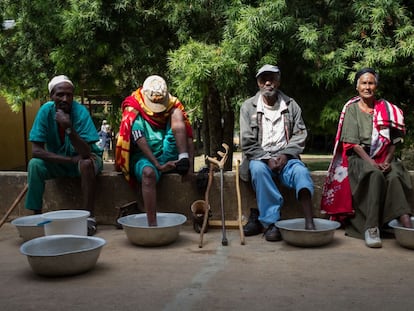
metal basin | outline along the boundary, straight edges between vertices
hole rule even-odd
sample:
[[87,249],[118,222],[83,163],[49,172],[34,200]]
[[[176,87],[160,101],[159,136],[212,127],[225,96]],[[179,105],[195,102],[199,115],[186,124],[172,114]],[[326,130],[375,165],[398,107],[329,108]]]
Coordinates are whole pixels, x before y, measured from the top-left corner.
[[[414,228],[408,228],[402,226],[400,222],[396,219],[393,220],[389,222],[389,226],[394,229],[394,232],[396,240],[400,245],[406,248],[414,249]],[[413,227],[414,227],[414,217],[410,217],[411,221]]]
[[21,253],[27,256],[29,264],[34,272],[40,275],[47,276],[65,276],[79,274],[90,270],[95,267],[98,258],[102,248],[107,243],[104,239],[97,237],[93,237],[73,235],[52,235],[33,239],[24,243],[20,248]]
[[141,246],[157,246],[166,245],[174,242],[178,238],[181,226],[181,225],[185,223],[187,219],[185,215],[173,213],[157,213],[157,220],[158,226],[154,227],[148,226],[147,217],[146,213],[134,214],[122,217],[117,220],[119,224],[121,224],[126,234],[129,241],[133,244]]
[[318,218],[314,218],[314,223],[316,227],[316,230],[305,230],[305,218],[296,218],[292,219],[278,221],[275,225],[280,230],[283,240],[287,243],[295,246],[306,247],[315,247],[325,245],[329,243],[333,240],[335,230],[341,226],[339,222]]
[[36,225],[40,223],[44,220],[41,215],[32,215],[30,216],[25,216],[14,219],[11,223],[12,224],[17,228],[19,235],[23,240],[24,241],[28,241],[35,238],[40,237],[45,235],[43,226]]

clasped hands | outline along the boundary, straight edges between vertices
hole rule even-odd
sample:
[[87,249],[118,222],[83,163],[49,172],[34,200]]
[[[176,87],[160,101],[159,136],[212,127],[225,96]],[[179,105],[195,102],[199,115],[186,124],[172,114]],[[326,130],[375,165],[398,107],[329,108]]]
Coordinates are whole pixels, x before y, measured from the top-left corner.
[[387,162],[382,162],[384,163],[376,163],[375,166],[380,170],[385,173],[389,172],[390,170],[391,172],[391,164]]
[[286,164],[288,160],[288,159],[287,155],[283,154],[281,154],[277,156],[269,159],[267,162],[267,163],[269,167],[273,172],[278,173],[283,169]]

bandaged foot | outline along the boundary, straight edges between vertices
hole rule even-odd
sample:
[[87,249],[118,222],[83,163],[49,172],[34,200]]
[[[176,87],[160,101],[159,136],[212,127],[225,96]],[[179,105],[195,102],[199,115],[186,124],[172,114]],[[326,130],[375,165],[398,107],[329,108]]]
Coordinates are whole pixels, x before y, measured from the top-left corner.
[[188,170],[189,170],[190,164],[189,158],[183,158],[176,162],[176,170],[178,174],[183,175],[187,174]]

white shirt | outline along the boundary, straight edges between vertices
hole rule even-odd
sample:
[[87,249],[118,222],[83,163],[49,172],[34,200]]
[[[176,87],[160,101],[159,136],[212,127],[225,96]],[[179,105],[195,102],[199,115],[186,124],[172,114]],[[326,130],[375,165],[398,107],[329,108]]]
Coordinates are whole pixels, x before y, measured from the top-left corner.
[[285,101],[282,99],[280,100],[279,105],[270,106],[265,103],[262,96],[260,96],[257,106],[257,111],[263,113],[262,125],[263,127],[263,133],[262,146],[264,150],[274,155],[280,150],[284,148],[287,144],[284,127],[285,127],[284,121],[281,112],[288,108],[287,107]]

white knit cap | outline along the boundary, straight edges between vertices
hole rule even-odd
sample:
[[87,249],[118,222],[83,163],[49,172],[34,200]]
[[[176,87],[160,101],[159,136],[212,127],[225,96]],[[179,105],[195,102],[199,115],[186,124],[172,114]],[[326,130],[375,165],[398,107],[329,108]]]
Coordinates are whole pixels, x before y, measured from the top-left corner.
[[49,93],[51,93],[55,86],[59,84],[64,82],[68,83],[72,85],[72,87],[74,86],[72,82],[67,76],[63,75],[60,75],[53,77],[49,83],[48,86]]

